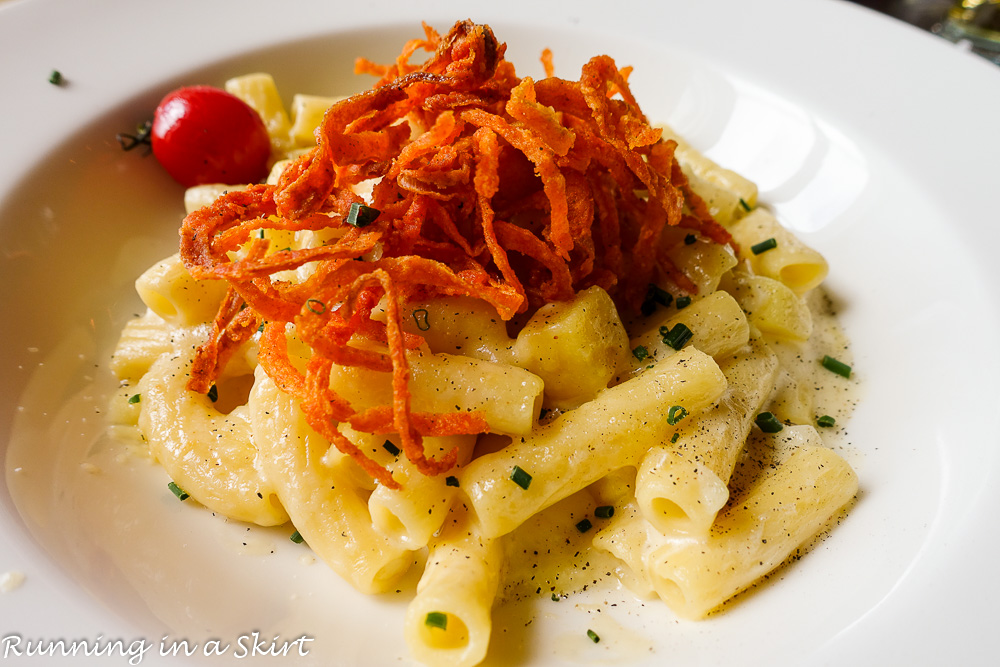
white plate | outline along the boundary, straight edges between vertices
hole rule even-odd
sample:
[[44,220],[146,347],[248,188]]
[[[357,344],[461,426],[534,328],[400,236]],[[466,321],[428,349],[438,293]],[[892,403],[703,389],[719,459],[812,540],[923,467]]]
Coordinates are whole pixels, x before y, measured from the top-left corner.
[[[306,566],[282,533],[250,532],[149,492],[163,480],[154,465],[110,460],[100,436],[101,372],[117,329],[137,306],[130,282],[149,263],[173,250],[182,194],[149,157],[121,152],[113,136],[136,126],[170,87],[258,70],[274,73],[282,92],[341,93],[366,84],[350,74],[355,55],[386,61],[426,21],[444,30],[458,17],[491,24],[521,73],[539,74],[537,55],[546,45],[555,51],[557,72],[573,77],[586,57],[605,52],[634,67],[633,87],[649,116],[669,121],[712,157],[758,181],[765,201],[832,261],[831,289],[842,305],[864,391],[846,445],[863,487],[856,507],[830,538],[728,611],[702,623],[680,623],[658,604],[639,604],[619,590],[560,606],[540,604],[532,618],[499,612],[493,663],[722,665],[839,664],[987,664],[991,653],[1000,583],[993,566],[1000,539],[993,520],[1000,501],[1000,449],[994,422],[1000,391],[996,341],[1000,284],[996,272],[996,156],[1000,154],[1000,70],[917,30],[845,3],[796,0],[665,2],[646,8],[579,0],[567,8],[537,2],[389,3],[164,2],[17,0],[0,5],[0,85],[4,100],[0,133],[0,263],[3,360],[0,423],[8,483],[0,497],[0,573],[22,572],[24,584],[0,596],[0,660],[14,664],[51,664],[43,657],[12,659],[13,638],[145,641],[150,649],[132,663],[153,664],[163,636],[202,648],[213,638],[229,643],[228,661],[236,660],[239,636],[312,637],[309,657],[287,659],[295,664],[407,664],[400,626],[406,595],[369,599],[353,593],[320,564]],[[578,641],[584,629],[595,625],[605,642]],[[78,466],[85,455],[101,472],[81,476]],[[46,81],[56,67],[68,82],[60,88]],[[119,652],[98,664],[129,664]]]

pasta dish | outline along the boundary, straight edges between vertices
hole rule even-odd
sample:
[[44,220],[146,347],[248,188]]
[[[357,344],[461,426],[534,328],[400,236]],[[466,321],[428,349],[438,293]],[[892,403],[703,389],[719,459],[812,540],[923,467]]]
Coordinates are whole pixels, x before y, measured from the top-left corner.
[[[417,561],[424,565],[403,628],[415,660],[434,665],[475,665],[486,657],[493,605],[530,564],[518,543],[557,525],[615,561],[622,578],[637,594],[660,597],[680,618],[701,619],[786,561],[849,504],[859,488],[856,474],[821,437],[846,417],[850,361],[820,289],[828,264],[758,203],[755,184],[698,153],[669,127],[650,124],[628,86],[629,72],[604,55],[589,60],[576,81],[555,77],[551,53],[544,52],[545,78],[518,77],[491,28],[464,21],[441,35],[429,26],[388,66],[359,59],[356,70],[379,77],[372,89],[344,99],[296,95],[288,110],[266,73],[236,77],[225,88],[258,111],[269,133],[273,166],[265,183],[204,184],[188,188],[178,253],[149,268],[135,283],[148,311],[125,326],[112,361],[122,385],[113,407],[116,421],[136,426],[177,493],[227,517],[264,526],[284,525],[361,593],[388,592]],[[554,599],[574,592],[549,586],[536,592]],[[583,628],[583,641],[601,638]]]

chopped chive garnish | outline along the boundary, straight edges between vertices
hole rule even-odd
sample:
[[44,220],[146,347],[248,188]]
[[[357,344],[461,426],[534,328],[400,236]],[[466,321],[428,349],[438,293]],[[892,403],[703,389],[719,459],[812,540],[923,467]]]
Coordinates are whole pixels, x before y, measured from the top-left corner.
[[167,485],[171,492],[181,501],[185,500],[190,497],[189,494],[179,487],[176,483],[171,481]]
[[352,203],[346,219],[346,223],[352,226],[360,228],[367,226],[376,220],[380,215],[380,211],[359,203]]
[[265,232],[263,228],[262,228],[258,230],[258,238],[260,239],[264,239],[265,237]]
[[743,198],[739,198],[739,203],[743,209],[747,212],[751,211],[751,207]]
[[641,307],[641,311],[644,316],[648,316],[655,312],[657,304],[664,306],[669,306],[673,299],[672,295],[655,284],[649,283],[646,295]]
[[257,330],[258,333],[262,333],[267,323],[262,321]]
[[425,618],[425,625],[429,627],[434,627],[443,630],[447,630],[447,622],[448,618],[446,613],[438,612],[428,612]]
[[141,394],[137,393],[129,397],[128,402],[130,404],[135,404],[140,402],[141,400]]
[[680,405],[675,405],[668,409],[667,418],[667,424],[674,425],[683,419],[688,415],[688,411]]
[[643,361],[645,359],[649,356],[648,350],[644,346],[640,345],[635,348],[632,351],[633,356],[639,361]]
[[595,517],[604,519],[611,518],[614,514],[614,507],[609,505],[607,506],[600,506],[594,509],[594,513]]
[[291,534],[289,539],[296,544],[300,544],[304,542],[304,539],[298,530],[296,530]]
[[675,432],[672,436],[670,440],[671,444],[676,443],[679,438],[679,433]]
[[817,425],[821,427],[833,427],[836,422],[832,416],[828,415],[823,415],[817,419]]
[[587,636],[595,643],[599,643],[600,641],[600,637],[592,630],[588,629],[587,632]]
[[519,467],[515,465],[510,475],[510,479],[523,489],[527,490],[529,487],[532,479],[531,475]]
[[754,255],[758,255],[766,251],[773,249],[777,247],[777,240],[773,237],[758,243],[751,246],[751,250]]
[[216,384],[213,384],[208,391],[206,395],[214,404],[218,399],[218,388]]
[[560,598],[557,594],[553,592],[551,595],[551,600],[554,601],[558,601],[561,599]]
[[315,299],[310,298],[306,302],[306,306],[309,311],[315,314],[324,314],[327,309],[326,304],[322,301]]
[[425,309],[420,309],[413,311],[412,315],[416,323],[417,328],[422,331],[426,331],[430,329],[429,318],[429,312]]
[[582,533],[586,533],[588,531],[592,528],[592,524],[590,520],[585,518],[577,523],[576,526],[577,530]]
[[684,241],[685,245],[689,245],[693,244],[697,241],[697,237],[693,234],[687,234],[685,237]]
[[676,299],[676,306],[678,310],[685,308],[691,304],[692,298],[689,296],[681,296]]
[[64,81],[63,76],[59,70],[52,70],[49,76],[48,81],[52,84],[57,86],[62,85],[63,81]]
[[822,366],[828,370],[846,378],[850,377],[852,370],[850,366],[828,355],[825,355],[822,360]]
[[398,456],[401,450],[393,443],[387,439],[383,444],[383,448],[393,456]]
[[673,298],[671,294],[665,290],[654,284],[650,284],[648,288],[648,297],[660,305],[665,306],[669,306]]
[[460,485],[458,478],[454,476],[448,476],[445,481],[447,486],[454,487],[459,487]]
[[687,342],[691,339],[693,333],[684,323],[678,323],[672,329],[668,329],[665,325],[660,327],[659,331],[663,342],[667,345],[676,350],[682,349]]
[[755,417],[755,422],[762,431],[766,433],[779,433],[783,428],[782,424],[771,412],[762,412]]

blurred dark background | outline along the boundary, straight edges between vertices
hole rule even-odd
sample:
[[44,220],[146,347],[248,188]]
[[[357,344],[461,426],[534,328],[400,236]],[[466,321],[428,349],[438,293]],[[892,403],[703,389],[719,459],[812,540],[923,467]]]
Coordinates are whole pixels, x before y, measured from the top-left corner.
[[928,31],[935,31],[935,26],[943,21],[950,7],[954,4],[956,0],[850,0],[856,4],[862,5],[917,26]]
[[973,53],[979,55],[1000,66],[1000,4],[992,1],[980,3],[964,0],[964,10],[957,10],[950,21],[946,20],[950,9],[958,4],[958,0],[849,0],[856,4],[861,5],[906,22],[962,46]]

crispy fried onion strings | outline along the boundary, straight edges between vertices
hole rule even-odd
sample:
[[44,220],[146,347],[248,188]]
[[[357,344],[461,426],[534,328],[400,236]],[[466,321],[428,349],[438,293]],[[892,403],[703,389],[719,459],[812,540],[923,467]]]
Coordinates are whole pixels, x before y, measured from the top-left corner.
[[[425,24],[425,38],[409,41],[394,64],[383,66],[359,59],[355,70],[381,77],[372,89],[332,105],[316,133],[318,145],[286,168],[277,185],[257,185],[224,194],[212,204],[187,216],[181,229],[181,255],[195,279],[223,279],[231,286],[214,322],[213,335],[198,350],[188,388],[205,393],[216,380],[234,350],[260,330],[260,364],[281,389],[297,398],[308,423],[385,486],[400,487],[388,471],[353,445],[336,427],[341,421],[369,433],[399,433],[405,455],[423,474],[436,475],[455,466],[455,450],[435,460],[424,455],[423,436],[487,432],[488,426],[480,413],[414,413],[410,407],[408,352],[423,342],[401,327],[400,304],[416,299],[461,295],[486,300],[505,321],[596,284],[608,291],[622,309],[638,309],[651,282],[670,281],[681,291],[693,292],[696,286],[666,257],[661,240],[665,227],[680,226],[714,243],[734,244],[691,188],[674,156],[675,143],[650,126],[628,87],[628,68],[619,70],[611,58],[599,55],[584,65],[579,82],[555,78],[550,53],[543,54],[546,79],[518,78],[489,27],[460,21],[443,37]],[[361,367],[392,374],[393,404],[357,411],[329,386],[333,364]],[[366,203],[351,188],[374,178],[370,206],[380,214],[364,228],[348,225],[350,205]],[[267,235],[310,230],[323,240],[312,247],[274,249]],[[288,353],[289,326],[312,355],[297,367]],[[418,49],[432,52],[422,65],[409,62]],[[374,307],[383,302],[386,321],[371,318]]]

